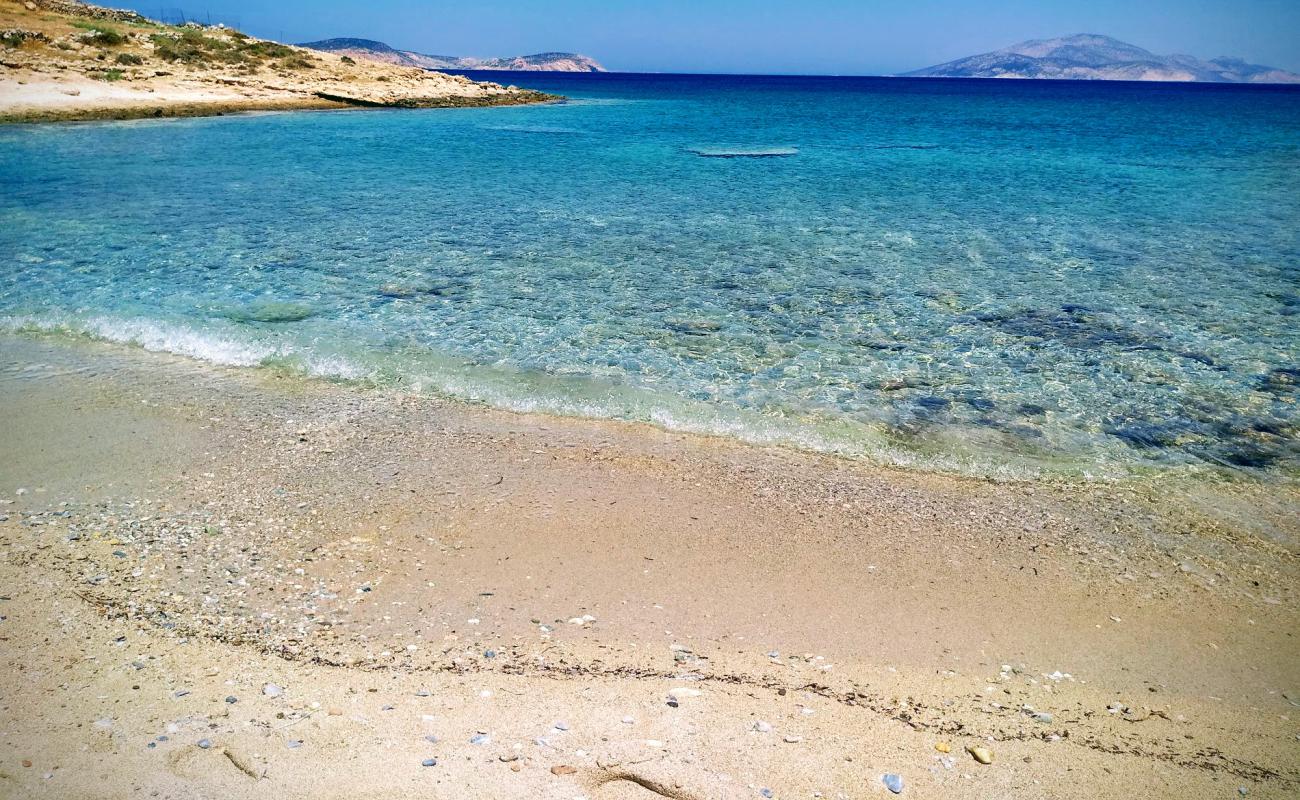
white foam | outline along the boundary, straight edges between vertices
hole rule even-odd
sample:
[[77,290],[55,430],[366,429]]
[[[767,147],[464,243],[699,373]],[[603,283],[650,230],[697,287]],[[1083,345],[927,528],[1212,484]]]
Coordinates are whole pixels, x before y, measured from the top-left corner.
[[255,366],[277,353],[274,348],[252,344],[208,333],[198,332],[183,326],[167,325],[145,320],[124,320],[105,317],[94,317],[85,321],[83,332],[111,341],[137,345],[149,351],[173,353],[227,366]]
[[52,316],[0,316],[0,330],[67,333],[138,346],[149,351],[170,353],[230,367],[286,366],[314,376],[350,380],[373,378],[378,372],[397,376],[400,384],[413,391],[435,393],[515,412],[644,422],[671,431],[726,437],[757,445],[778,445],[921,470],[1024,479],[1043,473],[1029,463],[1012,464],[951,453],[918,453],[895,445],[862,429],[842,429],[836,424],[819,425],[815,420],[772,418],[742,409],[726,410],[699,404],[675,402],[672,398],[646,392],[614,393],[553,386],[551,391],[528,385],[514,385],[505,373],[471,370],[435,362],[390,364],[388,368],[368,368],[340,354],[322,353],[282,342],[277,344],[250,342],[217,332],[143,319],[125,319],[102,316],[83,318]]
[[198,330],[185,325],[171,324],[147,319],[98,316],[78,318],[67,315],[40,317],[32,315],[0,316],[0,329],[17,332],[34,331],[80,335],[117,343],[133,345],[152,352],[164,352],[225,366],[248,367],[261,366],[275,360],[289,362],[311,375],[347,379],[358,379],[367,376],[367,371],[343,356],[305,352],[285,343],[275,345],[249,341],[212,331]]

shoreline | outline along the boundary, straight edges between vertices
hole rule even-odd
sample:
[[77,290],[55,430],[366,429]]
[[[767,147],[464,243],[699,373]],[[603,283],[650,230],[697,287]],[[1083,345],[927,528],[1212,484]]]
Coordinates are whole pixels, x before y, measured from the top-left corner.
[[[0,571],[25,573],[4,611],[13,654],[40,662],[71,646],[112,721],[108,729],[90,724],[104,711],[51,705],[52,683],[6,680],[3,696],[46,716],[25,716],[0,752],[0,784],[88,797],[87,770],[122,788],[131,769],[165,792],[187,779],[211,792],[306,794],[305,774],[327,782],[331,796],[410,791],[434,777],[456,796],[635,797],[650,783],[679,798],[746,797],[769,785],[781,796],[880,792],[879,773],[901,772],[914,791],[960,797],[1132,796],[1226,795],[1247,784],[1252,796],[1282,797],[1299,786],[1289,689],[1300,682],[1295,661],[1297,557],[1293,493],[1279,487],[1187,487],[1183,496],[1110,485],[1018,485],[911,472],[625,423],[532,415],[214,365],[97,342],[78,343],[0,336],[0,388],[8,413],[0,472]],[[31,755],[32,742],[63,760],[51,783],[16,762]],[[372,734],[391,743],[380,761],[346,765]],[[61,617],[73,639],[41,641],[43,608]],[[121,673],[112,641],[123,633],[143,667]],[[1273,533],[1233,524],[1233,514],[1255,520],[1273,502]],[[962,749],[983,744],[997,753],[993,765],[977,765]],[[262,680],[285,688],[284,697],[259,696]],[[146,749],[168,719],[178,730]],[[420,767],[423,750],[435,751],[439,767]],[[233,760],[261,763],[252,780]],[[563,718],[575,733],[544,732]],[[262,734],[259,719],[285,714]],[[8,676],[31,672],[9,660]],[[469,744],[485,728],[491,744]]]
[[564,97],[532,93],[539,96],[515,98],[503,101],[493,97],[477,98],[431,98],[423,105],[415,105],[349,102],[343,99],[314,97],[206,102],[177,101],[160,105],[127,105],[78,109],[31,109],[0,114],[0,125],[23,125],[34,124],[223,116],[254,112],[330,111],[392,109],[482,108],[548,104],[564,101]]
[[7,33],[0,51],[0,124],[211,116],[247,111],[288,110],[328,110],[355,107],[382,108],[442,108],[537,104],[562,99],[551,95],[424,69],[351,58],[255,38],[226,26],[166,25],[134,13],[77,4],[24,2],[0,4],[0,26]]
[[818,428],[804,431],[776,426],[758,432],[744,429],[748,420],[725,416],[711,422],[681,421],[672,408],[650,408],[649,418],[608,414],[587,408],[578,411],[521,401],[508,395],[491,398],[442,389],[438,384],[418,387],[381,382],[356,372],[348,364],[336,372],[312,370],[308,364],[276,366],[242,360],[230,360],[184,347],[177,348],[149,339],[141,341],[139,331],[124,336],[95,327],[73,327],[65,323],[49,324],[32,321],[0,330],[0,337],[49,339],[70,344],[98,343],[184,359],[217,368],[282,372],[297,379],[345,385],[384,392],[406,393],[508,413],[646,427],[657,432],[711,438],[757,448],[771,447],[845,460],[872,468],[1009,485],[1113,486],[1118,487],[1165,487],[1177,491],[1179,486],[1253,486],[1264,492],[1271,487],[1300,494],[1300,473],[1282,468],[1258,471],[1199,463],[1162,464],[1135,462],[1090,469],[1094,464],[1081,456],[1047,452],[1017,453],[1003,451],[927,450],[902,444],[886,448],[874,441],[875,449],[864,443],[855,449]]

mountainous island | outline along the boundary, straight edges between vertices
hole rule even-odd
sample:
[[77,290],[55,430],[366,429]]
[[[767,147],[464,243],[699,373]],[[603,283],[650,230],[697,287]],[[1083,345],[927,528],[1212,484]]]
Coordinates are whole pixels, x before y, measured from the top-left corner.
[[326,40],[304,43],[299,46],[338,55],[432,70],[454,69],[459,70],[560,71],[565,72],[605,72],[605,68],[593,59],[579,54],[560,52],[550,52],[510,57],[481,59],[472,57],[436,55],[396,49],[385,43],[373,40],[354,38],[334,38]]
[[1240,58],[1220,57],[1206,61],[1191,55],[1157,55],[1145,49],[1107,36],[1095,34],[1077,34],[1058,38],[1025,41],[999,50],[968,57],[906,73],[903,77],[949,77],[1153,81],[1239,83],[1300,83],[1300,74],[1272,67],[1247,63]]

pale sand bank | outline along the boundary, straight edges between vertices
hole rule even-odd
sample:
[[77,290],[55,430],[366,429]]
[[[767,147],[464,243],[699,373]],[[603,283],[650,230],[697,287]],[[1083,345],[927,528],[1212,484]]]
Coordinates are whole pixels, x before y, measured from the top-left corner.
[[[917,474],[631,425],[511,414],[455,403],[232,370],[106,345],[0,338],[0,567],[4,678],[0,680],[0,796],[345,797],[744,798],[885,797],[881,773],[901,773],[907,797],[1189,797],[1293,797],[1300,787],[1296,489],[1280,486],[998,484]],[[977,764],[962,748],[981,744],[995,753],[992,765]]]

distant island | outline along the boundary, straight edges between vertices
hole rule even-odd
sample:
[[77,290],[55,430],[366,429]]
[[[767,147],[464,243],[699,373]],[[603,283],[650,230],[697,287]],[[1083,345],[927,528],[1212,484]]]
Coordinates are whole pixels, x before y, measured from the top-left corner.
[[325,40],[304,43],[299,46],[334,54],[432,70],[499,70],[522,71],[605,72],[604,67],[589,57],[580,54],[561,52],[550,52],[511,57],[482,59],[471,57],[436,55],[396,49],[385,43],[373,40],[353,38],[334,38]]
[[1000,50],[972,56],[903,74],[904,77],[947,77],[1103,80],[1241,83],[1300,83],[1300,74],[1272,67],[1247,63],[1240,58],[1220,57],[1206,61],[1190,55],[1157,55],[1143,48],[1102,35],[1092,34],[1077,34],[1059,38],[1025,41]]

